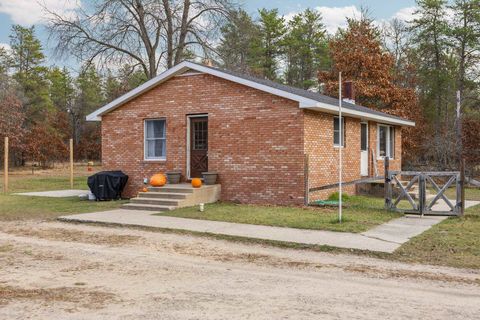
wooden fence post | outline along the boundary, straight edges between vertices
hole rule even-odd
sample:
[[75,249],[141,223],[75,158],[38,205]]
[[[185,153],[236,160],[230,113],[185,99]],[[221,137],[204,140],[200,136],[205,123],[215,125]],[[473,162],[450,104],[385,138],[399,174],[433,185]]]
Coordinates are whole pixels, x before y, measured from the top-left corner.
[[425,175],[421,173],[419,173],[418,178],[419,198],[419,210],[421,215],[424,216],[425,211],[426,207],[426,182]]
[[5,137],[4,141],[4,193],[7,193],[8,191],[9,175],[9,138],[7,137]]
[[73,139],[70,139],[69,143],[70,155],[70,188],[73,189],[74,185],[74,167],[73,150]]
[[459,215],[462,216],[464,215],[465,203],[465,161],[463,158],[460,163],[460,180],[459,184],[460,190],[460,208]]
[[392,198],[391,177],[389,171],[389,158],[385,156],[384,163],[384,184],[385,204],[385,209],[389,210],[390,209],[391,209]]

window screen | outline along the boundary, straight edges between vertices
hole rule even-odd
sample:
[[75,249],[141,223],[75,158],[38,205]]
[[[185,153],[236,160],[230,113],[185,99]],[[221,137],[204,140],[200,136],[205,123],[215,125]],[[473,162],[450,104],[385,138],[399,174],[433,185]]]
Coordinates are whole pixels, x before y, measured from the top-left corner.
[[145,120],[145,159],[164,159],[166,156],[166,121],[163,119],[157,119],[155,120]]

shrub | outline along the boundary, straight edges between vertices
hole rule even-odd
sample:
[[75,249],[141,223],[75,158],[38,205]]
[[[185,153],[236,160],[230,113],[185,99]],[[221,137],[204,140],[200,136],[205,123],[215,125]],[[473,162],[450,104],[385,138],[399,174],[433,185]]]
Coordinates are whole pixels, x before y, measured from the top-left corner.
[[[334,192],[329,196],[327,200],[332,201],[339,201],[339,192]],[[342,193],[342,201],[347,201],[351,198],[350,197],[348,194]]]

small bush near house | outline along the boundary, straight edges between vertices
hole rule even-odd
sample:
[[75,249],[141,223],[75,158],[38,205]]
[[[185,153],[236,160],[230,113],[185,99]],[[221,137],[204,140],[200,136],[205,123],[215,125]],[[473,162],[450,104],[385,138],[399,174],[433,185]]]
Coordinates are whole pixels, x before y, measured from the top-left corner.
[[[339,196],[339,192],[334,192],[329,196],[327,200],[330,201],[339,201],[340,197]],[[347,194],[342,193],[342,201],[348,201],[351,197]]]

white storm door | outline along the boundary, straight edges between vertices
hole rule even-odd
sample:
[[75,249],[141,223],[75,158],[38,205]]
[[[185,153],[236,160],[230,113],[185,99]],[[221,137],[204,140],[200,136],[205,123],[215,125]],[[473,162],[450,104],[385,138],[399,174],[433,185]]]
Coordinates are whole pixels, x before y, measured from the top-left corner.
[[361,126],[361,138],[360,165],[361,176],[368,176],[369,174],[368,153],[368,123],[363,123],[362,121]]

